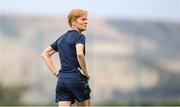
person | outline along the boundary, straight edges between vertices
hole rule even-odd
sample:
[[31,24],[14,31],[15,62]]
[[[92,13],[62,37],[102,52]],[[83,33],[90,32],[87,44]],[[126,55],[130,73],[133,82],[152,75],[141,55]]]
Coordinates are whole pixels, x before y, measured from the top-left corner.
[[[76,102],[77,106],[90,106],[90,96],[91,90],[88,83],[90,76],[89,78],[88,72],[86,67],[85,52],[85,42],[86,38],[84,34],[81,33],[87,29],[87,23],[88,25],[87,18],[88,13],[86,10],[80,9],[73,9],[68,15],[68,22],[70,26],[70,30],[69,30],[63,34],[54,42],[49,46],[42,52],[41,56],[43,60],[47,65],[49,69],[52,73],[54,76],[58,77],[56,88],[56,102],[57,102],[59,106],[72,106],[70,105]],[[52,59],[52,55],[56,52],[58,52],[61,64],[61,69],[57,71],[54,65]]]

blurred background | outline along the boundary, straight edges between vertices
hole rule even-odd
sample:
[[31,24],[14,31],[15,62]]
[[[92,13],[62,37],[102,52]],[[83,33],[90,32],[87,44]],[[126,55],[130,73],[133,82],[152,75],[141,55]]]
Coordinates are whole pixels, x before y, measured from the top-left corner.
[[[89,11],[88,22],[88,30],[84,32],[87,38],[86,50],[87,64],[91,79],[90,84],[92,92],[91,96],[93,105],[104,105],[108,106],[117,105],[180,105],[180,0],[85,0],[25,0],[0,0],[0,105],[56,105],[55,100],[55,93],[56,79],[50,72],[46,66],[42,61],[40,55],[42,51],[59,37],[62,33],[66,32],[69,28],[67,20],[67,15],[71,9],[77,8],[81,8]],[[60,65],[58,54],[55,54],[53,60],[58,70]]]

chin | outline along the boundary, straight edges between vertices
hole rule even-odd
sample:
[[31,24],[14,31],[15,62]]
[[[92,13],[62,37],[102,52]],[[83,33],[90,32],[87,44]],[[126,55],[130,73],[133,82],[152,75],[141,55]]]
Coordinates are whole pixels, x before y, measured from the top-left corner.
[[81,29],[81,32],[86,30],[86,27],[85,29]]

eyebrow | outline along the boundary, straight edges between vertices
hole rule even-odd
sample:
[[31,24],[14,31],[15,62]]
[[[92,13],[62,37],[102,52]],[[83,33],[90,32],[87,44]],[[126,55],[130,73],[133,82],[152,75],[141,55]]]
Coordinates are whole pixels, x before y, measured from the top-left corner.
[[81,19],[88,19],[84,17],[84,18]]

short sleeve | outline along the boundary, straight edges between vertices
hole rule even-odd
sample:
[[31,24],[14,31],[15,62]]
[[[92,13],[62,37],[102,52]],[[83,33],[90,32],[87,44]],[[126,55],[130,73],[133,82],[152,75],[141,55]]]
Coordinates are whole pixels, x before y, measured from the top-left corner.
[[86,39],[84,35],[79,35],[81,36],[77,39],[76,44],[80,43],[84,45],[85,45],[85,41]]
[[50,46],[57,52],[58,51],[57,42],[59,40],[55,40],[57,41],[53,42]]

